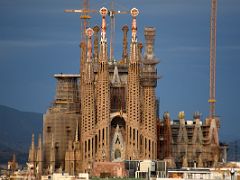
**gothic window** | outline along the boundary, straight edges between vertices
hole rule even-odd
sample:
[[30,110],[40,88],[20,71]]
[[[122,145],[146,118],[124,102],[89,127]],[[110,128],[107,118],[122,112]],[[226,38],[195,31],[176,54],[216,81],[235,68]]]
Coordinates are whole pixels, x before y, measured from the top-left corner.
[[90,145],[91,143],[89,138],[88,143],[88,151],[90,151]]
[[97,152],[98,146],[98,140],[96,139],[98,139],[96,134],[95,137],[95,154]]
[[131,138],[132,132],[132,128],[130,126],[130,140]]
[[149,153],[151,149],[151,143],[149,139],[149,145],[148,143],[149,147]]
[[141,134],[140,136],[140,145],[144,144],[143,143],[142,140],[143,142],[143,138]]
[[102,138],[104,141],[104,129],[102,129]]
[[[108,137],[108,127],[106,127],[106,137]],[[108,138],[106,138],[107,142],[106,142],[108,145]]]
[[133,140],[135,140],[135,129],[133,129]]

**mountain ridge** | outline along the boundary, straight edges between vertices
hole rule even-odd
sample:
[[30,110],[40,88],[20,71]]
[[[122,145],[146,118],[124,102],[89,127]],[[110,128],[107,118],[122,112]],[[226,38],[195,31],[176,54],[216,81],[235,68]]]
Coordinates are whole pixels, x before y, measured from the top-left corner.
[[[0,164],[5,164],[11,159],[13,154],[16,154],[17,160],[19,162],[22,164],[26,162],[28,154],[28,149],[31,143],[31,136],[33,132],[35,135],[35,144],[37,144],[37,140],[38,134],[42,134],[43,122],[43,113],[29,112],[22,111],[11,107],[0,105]],[[226,136],[223,141],[225,143],[229,145],[228,155],[230,161],[236,160],[240,159],[240,138],[234,138],[235,140],[230,139]]]
[[6,161],[12,158],[12,154],[15,153],[17,156],[17,160],[22,161],[26,160],[27,156],[28,149],[30,145],[31,141],[31,134],[33,133],[37,135],[42,133],[42,114],[40,113],[30,112],[26,112],[18,110],[14,108],[2,105],[0,105],[0,163],[6,163]]

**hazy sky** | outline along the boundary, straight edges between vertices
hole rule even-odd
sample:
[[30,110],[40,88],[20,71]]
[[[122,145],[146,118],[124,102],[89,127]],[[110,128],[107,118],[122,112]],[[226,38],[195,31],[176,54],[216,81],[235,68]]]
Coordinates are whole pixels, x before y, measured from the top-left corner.
[[[56,73],[79,73],[79,58],[80,24],[79,15],[63,13],[64,9],[76,9],[81,8],[82,1],[76,0],[43,0],[39,1],[27,0],[0,0],[0,104],[16,108],[24,111],[45,112],[50,105],[54,98],[55,86],[55,80],[52,76]],[[115,0],[115,6],[117,10],[129,10],[133,7],[139,8],[140,13],[137,18],[138,30],[138,41],[144,42],[143,32],[145,26],[152,26],[156,27],[155,55],[162,61],[158,66],[158,72],[162,77],[158,82],[157,95],[160,100],[160,112],[169,111],[172,119],[176,119],[179,111],[185,111],[186,119],[191,119],[194,111],[202,111],[203,119],[208,115],[209,107],[208,103],[209,93],[209,38],[210,0]],[[240,74],[239,70],[240,64],[240,0],[218,0],[217,32],[217,57],[216,112],[221,118],[221,137],[240,138],[239,132],[240,126],[238,115],[240,98]],[[120,59],[122,52],[122,34],[121,27],[127,23],[130,27],[131,17],[127,15],[117,15],[116,20],[116,29],[115,58]],[[110,7],[109,1],[97,0],[90,0],[91,9],[99,9],[103,6]],[[90,26],[100,25],[101,19],[100,14],[92,14],[93,18],[90,22]]]

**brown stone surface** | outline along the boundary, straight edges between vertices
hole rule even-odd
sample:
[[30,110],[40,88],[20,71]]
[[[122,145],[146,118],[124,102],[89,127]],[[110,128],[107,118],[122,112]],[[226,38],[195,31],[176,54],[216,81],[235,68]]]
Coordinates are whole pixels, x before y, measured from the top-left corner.
[[102,176],[119,177],[126,177],[127,175],[127,170],[125,170],[125,167],[124,162],[95,162],[93,163],[92,176],[96,176],[98,177]]

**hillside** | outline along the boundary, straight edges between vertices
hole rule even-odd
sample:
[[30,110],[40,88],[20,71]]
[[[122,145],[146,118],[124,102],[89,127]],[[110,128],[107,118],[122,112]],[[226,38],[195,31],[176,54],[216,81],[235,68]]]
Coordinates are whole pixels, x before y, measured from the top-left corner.
[[0,164],[4,163],[11,158],[13,153],[16,153],[18,162],[19,161],[23,161],[25,160],[27,156],[28,148],[31,142],[31,134],[34,133],[37,135],[42,132],[42,114],[38,113],[27,112],[23,112],[12,108],[0,105]]

